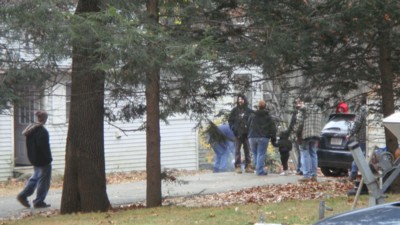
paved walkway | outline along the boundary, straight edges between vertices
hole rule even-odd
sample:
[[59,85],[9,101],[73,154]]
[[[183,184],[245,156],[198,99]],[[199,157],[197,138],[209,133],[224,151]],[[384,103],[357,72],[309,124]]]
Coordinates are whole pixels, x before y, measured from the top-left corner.
[[[178,180],[183,182],[163,182],[162,187],[163,197],[168,197],[187,196],[199,194],[206,194],[227,192],[233,190],[238,190],[251,187],[268,185],[273,184],[279,184],[296,183],[301,176],[292,175],[284,176],[280,176],[276,174],[270,174],[266,176],[257,176],[254,174],[237,174],[233,172],[225,173],[212,173],[200,174],[183,177],[178,177]],[[107,191],[110,202],[114,206],[135,203],[144,202],[146,197],[146,181],[139,181],[137,182],[118,184],[111,184],[107,186]],[[15,196],[0,197],[0,219],[4,219],[16,217],[25,214],[36,213],[48,210],[60,209],[61,197],[61,190],[50,190],[46,200],[47,203],[53,205],[47,209],[26,209],[17,201]],[[320,177],[317,179],[321,181],[330,179],[325,177]]]

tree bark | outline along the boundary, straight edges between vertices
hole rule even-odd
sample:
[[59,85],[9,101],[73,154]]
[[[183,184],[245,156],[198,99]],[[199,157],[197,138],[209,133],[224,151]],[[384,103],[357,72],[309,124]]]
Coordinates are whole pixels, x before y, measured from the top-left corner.
[[[61,213],[87,212],[106,211],[110,208],[110,203],[106,191],[105,163],[104,152],[104,91],[105,75],[103,71],[93,69],[94,65],[99,62],[99,57],[95,52],[97,44],[93,43],[74,43],[73,48],[71,83],[71,100],[70,117],[67,138],[64,179],[61,206]],[[99,11],[100,0],[80,0],[75,13],[78,14],[84,12],[95,12]]]
[[[161,172],[160,151],[160,126],[159,117],[160,111],[159,107],[160,89],[160,70],[155,62],[153,66],[151,62],[148,63],[154,68],[147,70],[146,96],[147,108],[146,140],[147,151],[146,164],[147,177],[146,198],[146,207],[154,207],[161,206],[162,202]],[[158,23],[158,7],[157,0],[147,0],[147,11],[151,19],[156,23]],[[152,46],[148,46],[149,51],[152,51]]]
[[147,123],[146,132],[147,154],[146,163],[147,177],[146,200],[146,207],[152,207],[161,206],[162,193],[161,188],[161,173],[160,150],[160,143],[161,139],[160,136],[159,113],[159,71],[154,71],[147,73],[148,78],[148,82],[146,90],[147,110]]
[[[390,36],[389,29],[381,31],[379,38],[379,68],[381,75],[381,86],[382,102],[383,116],[386,117],[394,113],[395,109],[394,104],[394,92],[393,85],[394,79],[391,64],[391,57]],[[385,127],[385,136],[387,149],[394,154],[395,150],[398,146],[397,138]]]

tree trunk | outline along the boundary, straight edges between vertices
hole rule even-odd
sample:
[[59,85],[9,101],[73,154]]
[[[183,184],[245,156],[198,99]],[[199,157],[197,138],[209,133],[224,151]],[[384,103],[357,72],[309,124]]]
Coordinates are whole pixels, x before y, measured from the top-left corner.
[[[67,137],[66,156],[63,188],[61,204],[61,213],[87,212],[106,211],[110,208],[110,204],[106,191],[105,163],[104,154],[104,88],[105,76],[104,72],[93,69],[94,65],[99,62],[99,56],[95,54],[96,46],[94,42],[82,44],[74,44],[73,51],[71,80],[71,100],[70,117]],[[76,10],[76,14],[84,12],[94,12],[99,11],[99,0],[80,0]]]
[[[161,177],[160,147],[160,130],[159,117],[160,111],[159,107],[160,89],[160,71],[158,67],[149,62],[149,65],[153,66],[153,68],[147,72],[146,94],[147,110],[146,140],[147,146],[146,168],[147,174],[146,203],[146,207],[154,207],[161,206],[162,202]],[[147,11],[150,17],[156,23],[158,23],[158,9],[157,0],[147,0]],[[148,46],[150,51],[151,51],[152,47]]]
[[[382,105],[383,112],[384,118],[394,113],[395,109],[394,104],[394,94],[393,85],[394,79],[391,64],[391,57],[390,36],[389,29],[381,31],[379,38],[379,47],[380,51],[379,60],[379,67],[381,75],[381,83]],[[386,145],[388,150],[393,153],[398,146],[397,139],[386,127],[385,132]]]
[[[379,47],[380,51],[379,60],[379,67],[381,74],[381,82],[382,104],[383,114],[385,118],[386,117],[394,113],[395,110],[394,105],[394,95],[393,84],[394,80],[391,63],[391,57],[390,36],[389,29],[380,32]],[[398,146],[398,141],[395,135],[386,128],[385,129],[385,137],[387,149],[394,155],[395,150]],[[400,187],[400,177],[397,177],[391,184],[388,191],[396,193],[399,193]],[[387,178],[390,173],[386,176]]]
[[162,191],[161,190],[161,174],[160,151],[160,143],[161,139],[160,136],[159,113],[159,71],[154,71],[147,73],[148,79],[148,83],[146,89],[147,111],[147,122],[146,133],[147,153],[146,166],[147,174],[146,203],[147,207],[152,207],[161,206]]

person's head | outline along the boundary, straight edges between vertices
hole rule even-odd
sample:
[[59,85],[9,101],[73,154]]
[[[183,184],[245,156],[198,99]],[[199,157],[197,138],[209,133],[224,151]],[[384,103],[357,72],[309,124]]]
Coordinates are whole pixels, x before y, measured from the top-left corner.
[[337,113],[341,114],[344,113],[344,108],[342,107],[338,107],[337,109]]
[[304,103],[311,103],[312,101],[312,97],[309,95],[307,95],[302,98],[302,99]]
[[293,102],[293,106],[295,109],[299,109],[299,107],[301,100],[298,96]]
[[42,110],[40,110],[35,113],[35,114],[37,118],[37,121],[40,123],[45,124],[47,120],[48,116],[47,112]]
[[239,94],[237,97],[237,105],[240,106],[244,106],[246,103],[246,99],[244,95],[243,94]]
[[295,100],[296,106],[295,107],[296,109],[300,109],[300,108],[304,107],[304,100],[301,99],[303,98],[298,98]]
[[266,102],[264,100],[260,100],[258,103],[258,106],[257,106],[259,110],[266,109]]

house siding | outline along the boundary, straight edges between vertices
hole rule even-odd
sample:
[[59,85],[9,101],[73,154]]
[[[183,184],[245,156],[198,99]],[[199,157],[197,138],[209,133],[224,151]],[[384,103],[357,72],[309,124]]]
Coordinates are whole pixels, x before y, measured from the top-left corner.
[[13,143],[12,120],[13,122],[12,116],[6,115],[0,115],[0,181],[5,181],[9,178],[12,177],[13,165]]
[[[196,170],[200,168],[199,164],[203,161],[208,164],[211,163],[213,152],[209,147],[204,152],[208,154],[202,154],[200,144],[205,141],[200,138],[201,131],[195,129],[196,121],[192,121],[183,115],[167,119],[170,124],[160,123],[161,149],[161,168]],[[126,123],[118,122],[112,125],[105,123],[104,134],[106,173],[117,172],[125,172],[146,169],[146,135],[145,131],[128,132],[124,133],[118,129],[131,130],[137,129],[141,125],[143,121],[136,121],[131,123]],[[65,83],[69,80],[63,80],[57,85],[48,90],[43,101],[43,109],[49,113],[49,119],[45,125],[49,132],[50,136],[50,145],[53,157],[53,172],[61,174],[64,172],[65,162],[65,151],[68,127],[68,122],[66,116],[66,87]],[[14,153],[14,147],[12,143],[13,127],[10,117],[7,120],[1,119],[0,129],[2,141],[0,147],[0,159],[9,163],[2,163],[0,179],[5,179],[11,176],[14,168],[14,164],[12,160]],[[236,93],[232,93],[232,96],[227,96],[219,99],[220,101],[216,103],[215,111],[217,114],[220,109],[231,110],[234,105],[234,101]],[[248,92],[251,96],[250,107],[263,98],[262,94],[264,90],[263,85],[258,85]],[[253,79],[261,76],[260,71],[248,70],[239,70],[236,74],[250,74]],[[210,119],[214,116],[210,114]],[[5,164],[6,168],[2,169]]]
[[[118,128],[129,130],[136,129],[141,125],[143,121],[138,121],[131,123],[118,123],[111,125],[105,123],[104,134],[106,173],[117,172],[126,172],[146,169],[146,131],[140,131],[122,133]],[[175,117],[169,119],[167,124],[160,122],[161,142],[161,164],[162,168],[195,170],[199,168],[198,163],[198,131],[194,128],[196,123],[187,119],[184,115]],[[54,96],[45,97],[46,106],[44,108],[49,114],[49,119],[44,127],[49,131],[50,139],[50,143],[53,159],[52,165],[54,174],[63,174],[65,166],[65,151],[68,127],[65,114],[65,89],[61,87],[56,87],[54,91]],[[0,181],[4,181],[13,176],[14,164],[13,158],[14,156],[13,116],[7,115],[0,115]]]
[[[193,170],[198,169],[197,148],[197,132],[194,128],[196,124],[184,118],[174,118],[169,120],[169,124],[167,125],[163,123],[160,124],[161,146],[161,167],[164,168],[184,169]],[[105,130],[105,146],[106,172],[123,172],[135,170],[146,170],[146,135],[145,131],[139,131],[122,134],[117,128],[108,126]],[[129,129],[125,123],[118,126],[123,129]],[[138,122],[135,124],[130,124],[131,128],[139,125]],[[118,135],[122,135],[118,139]]]
[[[146,135],[145,131],[126,132],[125,134],[115,127],[128,130],[138,127],[142,124],[138,121],[130,124],[114,124],[116,127],[105,124],[104,134],[106,173],[117,172],[126,172],[146,169]],[[162,168],[168,168],[194,170],[198,169],[197,144],[197,130],[194,129],[195,123],[182,117],[171,118],[168,125],[162,122],[160,125],[161,135],[161,164]],[[50,141],[53,157],[53,170],[57,173],[63,173],[65,164],[65,151],[67,131],[67,124],[61,125],[47,124],[46,127],[49,131],[50,135]]]
[[[106,173],[115,172],[125,172],[146,169],[146,131],[125,132],[125,133],[118,129],[127,130],[133,130],[138,128],[142,125],[143,121],[138,120],[131,123],[126,123],[118,122],[112,125],[105,123],[104,128],[105,157],[106,169]],[[195,122],[189,120],[184,116],[178,116],[168,119],[169,124],[160,123],[161,141],[161,164],[162,168],[169,168],[193,170],[198,169],[197,136],[197,130],[194,130]],[[53,157],[53,170],[57,173],[63,173],[65,164],[65,150],[68,127],[66,116],[66,85],[60,85],[54,87],[51,95],[45,99],[46,105],[45,109],[49,112],[49,120],[46,126],[50,134],[50,141]]]

